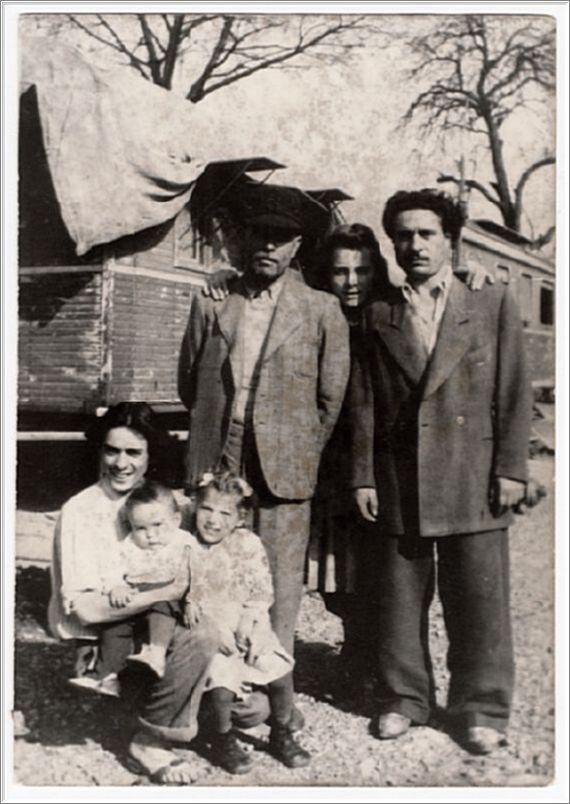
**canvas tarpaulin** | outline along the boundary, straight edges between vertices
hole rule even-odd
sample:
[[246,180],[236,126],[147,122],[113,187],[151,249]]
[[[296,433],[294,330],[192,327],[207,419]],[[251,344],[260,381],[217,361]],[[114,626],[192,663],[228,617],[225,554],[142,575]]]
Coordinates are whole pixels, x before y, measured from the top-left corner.
[[210,152],[207,160],[192,152],[193,130],[197,124],[197,111],[188,102],[168,91],[130,73],[127,69],[108,71],[91,66],[77,51],[45,39],[29,38],[21,42],[20,89],[22,93],[34,85],[36,89],[43,140],[49,167],[64,222],[76,245],[78,255],[83,255],[92,247],[164,222],[175,217],[189,199],[193,183],[208,161],[217,157]]

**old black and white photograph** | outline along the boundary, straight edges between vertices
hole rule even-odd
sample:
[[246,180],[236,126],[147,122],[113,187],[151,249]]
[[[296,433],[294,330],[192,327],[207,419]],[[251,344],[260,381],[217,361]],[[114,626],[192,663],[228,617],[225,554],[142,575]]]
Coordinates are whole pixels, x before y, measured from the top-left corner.
[[565,801],[568,794],[567,603],[567,437],[559,431],[566,414],[568,254],[568,3],[3,3],[3,350],[5,395],[3,399],[4,734],[5,801],[212,800]]

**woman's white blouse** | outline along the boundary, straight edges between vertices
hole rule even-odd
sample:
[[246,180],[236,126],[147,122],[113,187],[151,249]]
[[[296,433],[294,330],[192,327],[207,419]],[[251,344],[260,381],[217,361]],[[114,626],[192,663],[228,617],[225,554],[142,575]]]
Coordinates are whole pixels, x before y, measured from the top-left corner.
[[115,576],[120,562],[120,552],[121,542],[126,534],[120,513],[126,497],[115,499],[110,496],[101,482],[87,488],[68,500],[62,508],[55,530],[51,570],[52,592],[49,609],[50,627],[55,636],[62,639],[79,638],[96,638],[96,629],[82,624],[74,613],[75,602],[82,593],[95,591],[108,592],[109,580]]

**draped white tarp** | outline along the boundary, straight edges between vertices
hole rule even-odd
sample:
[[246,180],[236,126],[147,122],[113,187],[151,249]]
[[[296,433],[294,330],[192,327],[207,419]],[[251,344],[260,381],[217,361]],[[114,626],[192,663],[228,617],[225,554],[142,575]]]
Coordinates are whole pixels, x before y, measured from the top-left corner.
[[76,50],[39,38],[25,38],[20,43],[20,91],[25,91],[35,84],[44,146],[63,220],[81,255],[95,246],[164,222],[174,217],[188,201],[193,183],[208,162],[217,157],[210,152],[207,159],[192,152],[193,128],[196,124],[197,110],[188,101],[129,72],[127,68],[106,71],[89,64]]

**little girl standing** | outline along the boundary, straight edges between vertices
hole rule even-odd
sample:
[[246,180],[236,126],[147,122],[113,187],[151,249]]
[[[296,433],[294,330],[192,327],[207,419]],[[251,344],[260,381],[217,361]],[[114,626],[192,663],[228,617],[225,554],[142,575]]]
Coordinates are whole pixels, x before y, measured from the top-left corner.
[[253,764],[250,755],[241,748],[232,729],[231,709],[234,699],[247,696],[253,685],[267,687],[271,710],[270,752],[288,767],[302,767],[309,763],[310,755],[295,741],[290,726],[293,709],[292,686],[284,681],[292,671],[294,662],[291,656],[285,651],[271,627],[269,610],[273,602],[273,585],[268,559],[263,544],[256,535],[243,526],[245,508],[252,491],[246,482],[228,471],[214,475],[206,474],[198,487],[196,501],[196,537],[191,553],[191,586],[190,599],[186,604],[186,620],[188,625],[205,614],[216,624],[220,637],[220,649],[212,661],[206,688],[210,693],[214,725],[213,751],[216,762],[231,774],[247,773]]

